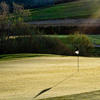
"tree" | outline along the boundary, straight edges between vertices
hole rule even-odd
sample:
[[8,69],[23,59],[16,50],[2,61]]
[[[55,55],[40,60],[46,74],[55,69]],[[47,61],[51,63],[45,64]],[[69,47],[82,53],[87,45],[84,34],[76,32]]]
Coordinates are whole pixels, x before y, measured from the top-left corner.
[[66,39],[70,41],[69,44],[72,45],[71,47],[73,54],[74,52],[77,48],[78,48],[80,52],[80,55],[84,56],[88,56],[91,55],[91,51],[92,52],[94,47],[92,43],[88,37],[88,36],[79,32],[77,32],[73,35],[71,35]]
[[9,12],[9,7],[7,3],[5,2],[1,2],[0,6],[1,10],[1,14],[3,15],[7,15]]
[[1,12],[0,19],[0,40],[2,40],[6,38],[9,38],[9,30],[8,32],[9,28],[9,22],[8,24],[9,20],[8,21],[9,17],[8,19],[9,11],[9,7],[7,3],[5,2],[1,2],[0,5],[0,14]]
[[24,9],[23,5],[20,5],[13,2],[13,11],[15,14],[22,15],[24,11]]

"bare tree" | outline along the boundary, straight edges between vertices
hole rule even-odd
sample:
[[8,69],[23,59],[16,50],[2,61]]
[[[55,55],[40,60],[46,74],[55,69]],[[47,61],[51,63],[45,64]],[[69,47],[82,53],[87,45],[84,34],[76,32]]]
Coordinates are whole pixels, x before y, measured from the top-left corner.
[[15,14],[22,15],[24,11],[24,9],[23,5],[20,5],[13,2],[13,11]]
[[7,15],[9,12],[9,7],[7,3],[5,2],[1,2],[0,6],[1,10],[1,14],[3,15]]

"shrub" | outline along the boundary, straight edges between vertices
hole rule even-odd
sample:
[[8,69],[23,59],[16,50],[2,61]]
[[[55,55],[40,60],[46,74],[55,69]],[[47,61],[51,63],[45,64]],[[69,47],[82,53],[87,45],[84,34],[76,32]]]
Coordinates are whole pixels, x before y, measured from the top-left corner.
[[92,49],[93,51],[93,44],[92,43],[86,35],[78,32],[73,35],[71,35],[66,39],[69,39],[70,42],[69,43],[71,46],[70,50],[71,48],[73,55],[74,53],[74,51],[78,48],[80,51],[80,55],[85,56],[90,56],[91,54]]
[[55,38],[44,36],[35,36],[31,37],[19,37],[3,40],[5,41],[0,42],[2,45],[0,45],[0,53],[42,53],[55,54],[59,54],[68,55],[70,54],[69,50],[70,51],[61,41]]

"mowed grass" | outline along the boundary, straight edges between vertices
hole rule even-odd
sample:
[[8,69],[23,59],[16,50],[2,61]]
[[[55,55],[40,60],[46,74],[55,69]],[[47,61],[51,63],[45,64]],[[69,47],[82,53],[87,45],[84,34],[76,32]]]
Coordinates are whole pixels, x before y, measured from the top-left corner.
[[[55,56],[51,57],[41,56],[43,57],[36,57],[28,58],[12,59],[8,60],[0,61],[0,100],[34,100],[33,97],[43,89],[48,88],[55,85],[56,84],[65,78],[67,79],[62,83],[55,87],[49,91],[43,94],[36,99],[39,99],[53,97],[57,97],[67,95],[78,94],[86,92],[97,91],[95,90],[100,90],[100,58],[96,58],[80,57],[80,72],[77,73],[77,58],[75,57]],[[97,97],[97,94],[94,94],[94,98],[96,97],[96,99],[93,99],[94,100],[99,100],[100,98],[100,96]],[[77,100],[83,100],[84,98],[85,97],[80,97],[80,99],[76,99]],[[77,95],[73,95],[72,98],[73,96],[76,98],[79,96]],[[93,100],[90,98],[91,99],[84,99],[86,100]],[[68,100],[66,99],[60,99],[63,100]],[[74,99],[68,99],[71,100],[76,100]],[[98,92],[97,92],[98,94],[100,93]],[[52,99],[55,100],[57,99]]]
[[28,21],[41,20],[55,19],[59,19],[72,18],[100,18],[100,12],[99,14],[100,8],[99,3],[100,5],[100,0],[79,0],[79,1],[67,3],[55,5],[54,6],[45,8],[35,9],[29,10],[31,11],[31,15],[27,18],[24,20]]

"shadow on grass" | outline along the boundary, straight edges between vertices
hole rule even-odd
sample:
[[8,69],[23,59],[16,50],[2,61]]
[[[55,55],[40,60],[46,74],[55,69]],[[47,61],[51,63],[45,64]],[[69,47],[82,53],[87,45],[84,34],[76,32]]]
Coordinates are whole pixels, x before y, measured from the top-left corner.
[[100,90],[96,91],[90,92],[88,92],[77,94],[70,95],[59,97],[50,98],[42,99],[40,100],[100,100]]
[[[17,58],[41,57],[41,56],[46,56],[47,58],[48,56],[54,56],[54,55],[51,54],[3,54],[3,55],[0,55],[0,60],[10,60],[10,59],[17,59]],[[56,55],[55,56],[56,56]]]

